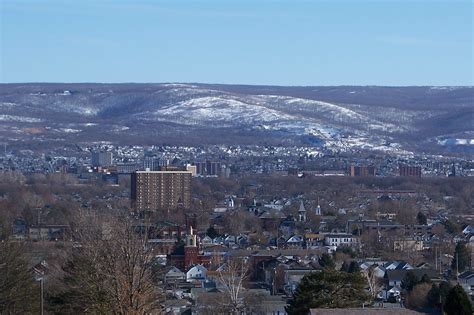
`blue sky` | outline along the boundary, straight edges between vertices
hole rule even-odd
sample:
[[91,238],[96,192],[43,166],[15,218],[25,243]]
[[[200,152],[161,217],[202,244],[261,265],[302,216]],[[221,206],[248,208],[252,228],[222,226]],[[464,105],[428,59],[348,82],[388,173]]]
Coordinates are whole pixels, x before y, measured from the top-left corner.
[[219,0],[213,1],[131,1],[82,0],[78,1],[1,0],[1,47],[0,82],[191,82],[289,85],[473,85],[473,1],[399,0],[360,1],[356,0],[298,1]]

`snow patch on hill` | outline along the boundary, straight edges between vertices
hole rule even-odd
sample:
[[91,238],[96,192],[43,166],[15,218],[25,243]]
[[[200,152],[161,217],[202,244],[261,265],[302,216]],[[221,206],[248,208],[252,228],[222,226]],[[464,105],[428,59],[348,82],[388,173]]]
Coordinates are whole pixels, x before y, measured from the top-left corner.
[[159,109],[154,112],[154,118],[157,120],[164,120],[176,122],[184,124],[213,124],[217,126],[237,125],[246,124],[257,124],[281,121],[287,119],[289,120],[295,118],[290,115],[256,104],[251,104],[241,101],[229,98],[207,96],[205,97],[200,97],[180,102],[174,105]]
[[0,121],[20,122],[31,123],[38,123],[43,121],[42,119],[29,117],[12,115],[8,115],[2,114],[4,115],[0,115]]

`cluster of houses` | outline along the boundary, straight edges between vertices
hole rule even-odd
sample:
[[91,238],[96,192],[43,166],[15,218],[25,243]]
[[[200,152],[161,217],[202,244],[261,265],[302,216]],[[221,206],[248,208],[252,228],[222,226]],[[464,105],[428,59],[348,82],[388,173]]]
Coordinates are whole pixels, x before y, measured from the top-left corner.
[[[284,307],[298,286],[302,278],[309,273],[319,272],[323,269],[319,262],[322,252],[308,252],[303,250],[287,249],[275,250],[263,250],[251,252],[243,250],[232,252],[224,259],[231,259],[243,255],[248,262],[249,270],[246,280],[246,291],[263,293],[260,299],[266,306],[267,314],[285,314]],[[204,293],[208,296],[224,292],[218,276],[226,263],[222,262],[218,264],[210,264],[206,266],[199,264],[195,264],[184,270],[171,266],[167,267],[162,279],[168,293],[168,312],[174,314],[181,314],[186,310],[195,308],[199,303],[199,299]],[[360,272],[366,272],[370,270],[377,280],[376,296],[380,303],[392,303],[400,306],[401,284],[408,272],[413,272],[419,279],[426,277],[434,283],[443,281],[439,274],[427,264],[422,264],[418,266],[413,266],[404,261],[384,261],[375,259],[357,260]],[[471,271],[470,278],[472,282],[474,275]]]

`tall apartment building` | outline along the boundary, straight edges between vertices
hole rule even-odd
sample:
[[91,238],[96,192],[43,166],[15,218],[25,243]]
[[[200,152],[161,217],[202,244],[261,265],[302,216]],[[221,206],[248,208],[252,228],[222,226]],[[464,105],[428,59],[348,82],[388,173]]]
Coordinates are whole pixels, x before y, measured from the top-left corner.
[[138,171],[131,174],[131,197],[137,211],[148,210],[154,211],[159,210],[171,210],[182,206],[185,209],[190,208],[191,200],[191,183],[192,173],[188,171]]
[[350,165],[349,170],[349,175],[352,177],[362,177],[375,176],[375,168],[372,166],[360,166]]
[[219,176],[221,172],[221,163],[219,162],[210,161],[206,161],[206,163],[207,175],[212,176]]
[[194,162],[194,166],[196,166],[196,171],[197,175],[206,176],[220,176],[222,171],[222,166],[220,162],[214,161],[209,161],[209,160],[205,162]]
[[113,164],[113,156],[112,152],[106,151],[100,151],[98,152],[92,152],[91,160],[93,168],[94,167],[105,166],[112,166]]
[[412,177],[421,177],[421,167],[419,166],[411,166],[400,164],[399,165],[399,176]]
[[207,175],[206,164],[206,162],[193,162],[194,166],[196,166],[196,171],[197,175]]
[[149,169],[151,171],[159,171],[162,166],[166,166],[169,165],[169,161],[165,159],[161,159],[157,157],[145,157],[143,161],[143,170],[145,170]]

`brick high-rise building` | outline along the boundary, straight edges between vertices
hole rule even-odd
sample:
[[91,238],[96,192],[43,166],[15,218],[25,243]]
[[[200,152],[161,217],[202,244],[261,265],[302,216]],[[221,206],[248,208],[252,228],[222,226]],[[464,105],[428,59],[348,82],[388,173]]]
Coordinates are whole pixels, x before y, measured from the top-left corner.
[[399,176],[412,177],[421,177],[421,167],[419,166],[411,166],[407,165],[399,164]]
[[350,165],[349,170],[349,175],[352,177],[362,177],[375,176],[375,168],[372,166],[360,166]]
[[190,207],[191,201],[191,181],[192,173],[188,171],[138,171],[131,174],[131,198],[134,203],[136,210],[170,210],[182,207],[186,209]]
[[200,176],[220,176],[222,171],[222,166],[220,162],[216,161],[209,161],[209,160],[205,162],[193,162],[196,167],[196,174]]
[[219,162],[210,161],[206,161],[206,165],[207,173],[208,176],[219,176],[221,172],[221,163]]

